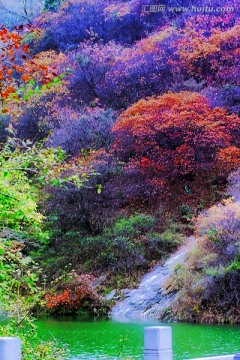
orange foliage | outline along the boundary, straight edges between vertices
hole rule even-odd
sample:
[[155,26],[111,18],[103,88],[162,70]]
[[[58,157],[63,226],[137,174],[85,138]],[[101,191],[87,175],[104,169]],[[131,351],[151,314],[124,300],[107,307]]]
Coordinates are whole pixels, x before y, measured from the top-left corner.
[[46,295],[46,307],[51,311],[56,311],[59,313],[74,312],[84,305],[84,301],[93,301],[98,299],[98,296],[92,285],[94,278],[93,276],[87,274],[78,276],[77,274],[73,273],[73,283],[68,286],[59,294],[50,294]]
[[27,24],[25,28],[22,26],[16,27],[11,32],[2,26],[0,29],[0,48],[1,52],[0,59],[0,100],[3,114],[10,111],[10,103],[17,103],[22,99],[23,95],[21,91],[19,92],[20,87],[32,79],[33,75],[37,73],[37,81],[44,84],[45,82],[57,75],[53,73],[52,64],[48,66],[43,66],[39,62],[39,56],[37,55],[31,58],[28,44],[23,44],[23,41],[29,33],[35,32],[40,36],[40,29],[31,29],[31,25]]
[[200,94],[184,91],[179,93],[167,93],[160,97],[154,97],[139,101],[124,112],[113,128],[115,139],[114,147],[117,154],[121,159],[136,166],[145,173],[149,180],[161,186],[166,185],[165,193],[182,193],[189,197],[199,194],[203,191],[204,186],[212,184],[218,177],[223,175],[223,161],[225,165],[224,176],[240,164],[238,141],[236,135],[240,127],[240,118],[236,115],[228,115],[225,109],[217,108],[211,109],[206,98]]
[[205,16],[200,16],[196,18],[187,20],[186,25],[181,33],[181,37],[178,42],[178,52],[182,63],[190,75],[201,78],[208,78],[218,80],[225,77],[231,78],[233,72],[233,68],[239,66],[240,48],[239,49],[240,31],[240,24],[236,24],[225,29],[221,28],[221,24],[218,24],[218,19],[213,17]]
[[222,172],[225,173],[227,168],[227,171],[237,169],[240,163],[240,150],[238,147],[234,146],[230,146],[226,148],[219,151],[218,158],[219,166],[223,167],[222,168]]

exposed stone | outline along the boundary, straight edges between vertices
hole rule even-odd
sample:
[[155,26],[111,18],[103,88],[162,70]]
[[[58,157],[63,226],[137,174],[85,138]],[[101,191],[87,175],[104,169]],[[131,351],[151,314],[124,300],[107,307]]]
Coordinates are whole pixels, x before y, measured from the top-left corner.
[[115,298],[116,290],[117,289],[114,289],[108,293],[104,298],[105,301],[109,301],[114,299]]

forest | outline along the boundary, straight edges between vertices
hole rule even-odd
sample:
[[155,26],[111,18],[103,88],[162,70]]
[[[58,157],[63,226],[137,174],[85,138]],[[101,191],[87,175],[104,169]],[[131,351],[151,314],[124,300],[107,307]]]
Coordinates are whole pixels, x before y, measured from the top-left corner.
[[[15,336],[20,334],[23,341],[23,360],[62,359],[64,351],[53,342],[42,341],[36,334],[36,319],[43,315],[74,315],[79,314],[106,315],[122,296],[121,289],[137,287],[142,276],[156,264],[163,261],[192,235],[199,239],[184,265],[177,267],[167,289],[168,293],[179,293],[178,298],[162,319],[201,323],[240,324],[240,79],[240,6],[237,1],[205,0],[160,1],[144,0],[46,0],[26,3],[24,11],[20,15],[0,2],[0,19],[6,23],[0,27],[0,312],[8,315],[0,324],[0,336]],[[114,288],[118,296],[108,301],[104,299]]]

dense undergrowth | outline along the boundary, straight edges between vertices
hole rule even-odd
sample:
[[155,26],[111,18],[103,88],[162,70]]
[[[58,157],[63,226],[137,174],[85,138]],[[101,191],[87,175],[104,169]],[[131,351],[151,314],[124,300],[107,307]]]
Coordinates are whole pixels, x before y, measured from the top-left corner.
[[[23,320],[13,317],[16,324],[6,330],[8,334],[26,325],[31,314],[41,309],[56,314],[73,314],[84,308],[96,315],[109,311],[101,296],[112,290],[136,285],[141,275],[157,262],[165,258],[189,235],[194,232],[194,217],[198,216],[197,227],[201,240],[199,246],[189,258],[187,266],[177,270],[173,288],[181,288],[181,296],[172,310],[177,319],[202,322],[239,322],[238,304],[240,296],[239,281],[239,245],[238,172],[231,176],[232,194],[237,197],[235,201],[227,200],[224,204],[212,206],[223,198],[230,174],[240,167],[240,148],[239,19],[236,11],[223,11],[212,14],[176,11],[156,12],[143,10],[152,2],[139,0],[120,2],[91,0],[53,1],[45,1],[44,11],[25,25],[0,29],[0,46],[2,54],[0,61],[0,138],[1,142],[0,163],[0,204],[2,289],[1,304],[7,299],[5,311],[15,315],[12,307],[20,293],[21,300],[16,314],[23,310]],[[25,269],[34,261],[33,274]],[[212,5],[217,7],[221,1],[215,0]],[[173,0],[166,5],[177,6]]]

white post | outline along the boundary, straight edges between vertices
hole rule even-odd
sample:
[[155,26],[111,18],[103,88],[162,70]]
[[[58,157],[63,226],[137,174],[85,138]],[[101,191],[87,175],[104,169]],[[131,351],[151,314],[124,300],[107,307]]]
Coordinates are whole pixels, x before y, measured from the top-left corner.
[[0,360],[21,360],[21,342],[19,338],[17,337],[0,337]]
[[172,331],[171,327],[160,327],[154,326],[156,327],[146,327],[144,330],[144,360],[173,360],[172,349]]

